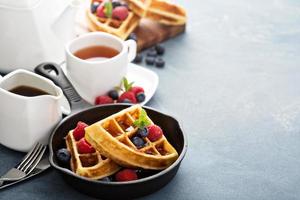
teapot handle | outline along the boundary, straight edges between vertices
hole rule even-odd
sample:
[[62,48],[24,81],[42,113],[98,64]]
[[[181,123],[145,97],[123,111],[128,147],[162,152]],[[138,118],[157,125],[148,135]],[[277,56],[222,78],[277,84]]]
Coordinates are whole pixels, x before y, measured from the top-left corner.
[[85,108],[91,107],[91,104],[88,103],[83,99],[81,97],[68,79],[59,65],[55,63],[51,62],[45,62],[40,64],[34,69],[35,73],[36,73],[47,78],[51,80],[57,85],[61,88],[64,94],[68,100],[70,104],[72,113],[77,112]]

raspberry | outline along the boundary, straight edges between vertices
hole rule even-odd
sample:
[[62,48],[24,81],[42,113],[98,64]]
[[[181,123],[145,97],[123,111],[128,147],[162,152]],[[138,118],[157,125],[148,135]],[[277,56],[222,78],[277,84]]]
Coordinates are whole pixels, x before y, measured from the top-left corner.
[[129,13],[127,8],[124,6],[117,6],[119,7],[115,7],[112,12],[112,17],[115,19],[121,20],[121,21],[125,20],[128,16]]
[[83,154],[86,153],[94,153],[95,151],[95,149],[84,139],[86,138],[82,138],[78,143],[77,145],[78,151],[78,152]]
[[105,6],[104,8],[104,4],[102,4],[98,6],[96,11],[96,15],[101,18],[106,18],[106,16],[104,10]]
[[131,169],[124,169],[122,170],[117,173],[116,172],[115,179],[118,181],[127,181],[136,180],[138,179],[137,175],[135,171]]
[[137,103],[137,101],[134,93],[130,91],[128,91],[123,93],[122,93],[118,100],[118,102],[122,103],[125,99],[127,99],[131,101],[133,103]]
[[96,105],[105,104],[113,103],[113,99],[110,97],[106,95],[104,95],[96,97],[95,102]]
[[144,89],[143,88],[138,86],[135,86],[133,87],[128,91],[135,93],[133,94],[137,95],[139,93],[144,93]]
[[147,138],[152,142],[153,142],[161,138],[163,134],[163,132],[161,128],[159,126],[155,125],[150,125],[146,128],[148,128],[148,134]]
[[84,137],[85,133],[84,127],[85,129],[88,125],[86,123],[79,121],[77,124],[76,128],[73,130],[73,135],[76,141],[77,141]]

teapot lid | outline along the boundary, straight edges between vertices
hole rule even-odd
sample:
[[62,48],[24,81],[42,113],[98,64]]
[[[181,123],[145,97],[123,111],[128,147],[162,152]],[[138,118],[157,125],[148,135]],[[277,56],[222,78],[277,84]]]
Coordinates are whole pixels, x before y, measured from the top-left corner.
[[17,9],[28,9],[33,7],[38,4],[41,0],[16,0],[18,1],[14,0],[0,0],[0,8],[4,8]]

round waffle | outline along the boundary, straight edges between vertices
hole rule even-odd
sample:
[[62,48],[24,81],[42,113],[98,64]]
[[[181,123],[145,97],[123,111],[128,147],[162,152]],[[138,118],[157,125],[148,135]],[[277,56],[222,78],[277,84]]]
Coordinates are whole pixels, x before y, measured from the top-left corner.
[[[143,138],[146,144],[143,148],[138,149],[131,140],[136,135],[138,128],[133,127],[133,122],[139,118],[142,109],[140,105],[134,105],[100,121],[84,129],[86,130],[85,138],[90,144],[102,154],[110,158],[120,165],[126,167],[138,167],[146,169],[151,169],[158,170],[166,168],[172,164],[178,157],[178,153],[163,135],[159,140],[152,142],[147,138]],[[148,117],[152,125],[153,123],[149,117]]]

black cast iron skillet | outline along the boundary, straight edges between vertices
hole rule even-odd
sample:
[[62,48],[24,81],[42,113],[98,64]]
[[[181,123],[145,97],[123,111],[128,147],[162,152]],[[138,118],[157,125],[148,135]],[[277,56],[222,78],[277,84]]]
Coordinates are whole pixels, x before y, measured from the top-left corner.
[[41,63],[35,70],[35,72],[50,79],[60,86],[70,103],[73,113],[62,120],[56,127],[51,134],[49,143],[50,155],[49,159],[52,166],[62,174],[64,180],[79,191],[92,196],[103,199],[130,199],[150,194],[160,189],[168,183],[175,176],[187,149],[187,139],[176,119],[151,108],[147,107],[143,107],[153,122],[162,128],[167,139],[172,144],[179,154],[179,158],[169,167],[150,176],[133,181],[125,182],[109,182],[101,180],[93,180],[79,176],[74,173],[67,167],[61,165],[56,157],[55,152],[66,145],[64,139],[68,131],[75,128],[78,121],[83,121],[89,124],[91,124],[130,106],[130,104],[112,104],[92,107],[81,98],[64,75],[60,67],[54,63]]

